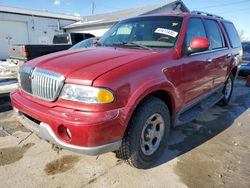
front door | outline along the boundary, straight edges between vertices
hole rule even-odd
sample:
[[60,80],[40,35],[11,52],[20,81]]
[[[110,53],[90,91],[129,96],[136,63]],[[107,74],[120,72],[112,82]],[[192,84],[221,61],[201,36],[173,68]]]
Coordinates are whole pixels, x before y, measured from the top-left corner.
[[[208,61],[208,56],[206,52],[202,52],[200,53],[196,53],[188,55],[185,55],[182,59],[182,90],[184,97],[184,103],[187,104],[208,91],[212,86],[213,82],[210,77],[209,74],[211,66]],[[187,49],[192,39],[198,37],[202,37],[206,38],[206,34],[204,25],[201,19],[199,18],[190,18],[188,22],[188,25],[184,44],[184,48]]]

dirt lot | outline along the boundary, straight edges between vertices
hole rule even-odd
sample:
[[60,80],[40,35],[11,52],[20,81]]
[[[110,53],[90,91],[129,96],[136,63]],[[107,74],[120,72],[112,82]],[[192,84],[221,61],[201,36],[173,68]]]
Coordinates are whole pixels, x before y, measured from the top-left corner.
[[232,101],[228,107],[224,108],[216,106],[201,115],[194,121],[182,127],[172,130],[169,147],[165,152],[164,156],[149,170],[141,170],[133,169],[123,162],[116,159],[113,153],[102,155],[99,158],[79,155],[67,151],[63,151],[58,154],[52,150],[50,145],[29,132],[18,124],[15,120],[15,116],[12,110],[7,97],[1,97],[0,102],[0,188],[23,187],[130,187],[171,187],[175,188],[182,187],[231,187],[250,188],[250,96],[250,88],[245,86],[245,80],[237,80]]

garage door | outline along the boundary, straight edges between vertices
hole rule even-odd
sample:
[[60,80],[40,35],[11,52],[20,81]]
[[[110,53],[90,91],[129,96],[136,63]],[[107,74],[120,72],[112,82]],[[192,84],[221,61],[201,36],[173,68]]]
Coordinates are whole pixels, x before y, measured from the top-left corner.
[[0,20],[0,59],[7,59],[9,56],[9,48],[11,44],[28,44],[28,35],[27,24],[26,22],[10,21],[6,21]]

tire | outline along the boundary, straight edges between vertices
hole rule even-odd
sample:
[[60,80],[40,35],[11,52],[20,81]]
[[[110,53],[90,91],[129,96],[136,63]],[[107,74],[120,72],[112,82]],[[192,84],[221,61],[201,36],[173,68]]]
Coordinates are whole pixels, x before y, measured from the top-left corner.
[[[161,155],[164,151],[167,145],[167,141],[169,133],[171,121],[170,120],[170,114],[167,105],[161,100],[157,98],[153,97],[148,97],[136,110],[131,119],[124,137],[120,149],[116,153],[116,157],[123,160],[126,160],[127,163],[133,167],[140,169],[146,169],[150,167]],[[152,146],[150,149],[150,145]]]
[[232,74],[231,74],[227,80],[224,87],[223,92],[223,97],[221,101],[219,103],[220,106],[225,106],[229,104],[227,103],[229,103],[233,92],[234,84],[234,78]]

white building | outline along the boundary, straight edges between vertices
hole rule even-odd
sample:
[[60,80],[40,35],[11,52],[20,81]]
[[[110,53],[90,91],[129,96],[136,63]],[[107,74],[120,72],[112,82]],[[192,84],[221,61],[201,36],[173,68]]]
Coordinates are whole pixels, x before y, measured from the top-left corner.
[[118,11],[102,14],[98,14],[96,15],[83,17],[81,21],[71,24],[65,27],[64,26],[65,31],[70,32],[89,33],[99,37],[103,35],[112,25],[121,20],[131,17],[140,16],[138,15],[157,14],[161,14],[174,13],[189,12],[189,10],[181,0],[177,0],[169,2],[171,1],[158,4],[151,5],[137,8],[133,8],[125,10]]
[[54,35],[59,33],[64,26],[68,25],[80,20],[82,17],[71,16],[63,14],[59,14],[46,12],[15,8],[10,7],[0,6],[0,60],[6,59],[9,54],[9,49],[10,45],[15,44],[51,44],[53,39]]

